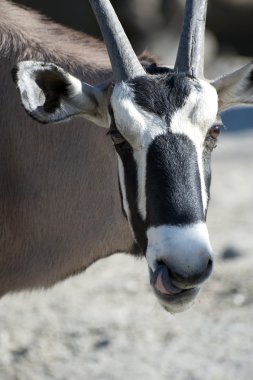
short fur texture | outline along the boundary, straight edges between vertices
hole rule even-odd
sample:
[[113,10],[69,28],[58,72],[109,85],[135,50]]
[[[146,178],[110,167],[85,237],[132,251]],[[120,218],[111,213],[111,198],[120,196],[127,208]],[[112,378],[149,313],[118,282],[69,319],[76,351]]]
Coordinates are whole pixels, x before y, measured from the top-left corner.
[[21,60],[33,59],[53,62],[59,64],[68,71],[89,83],[100,83],[111,77],[111,70],[105,46],[99,41],[48,21],[37,13],[20,8],[4,0],[0,1],[0,77],[1,85],[0,104],[0,134],[0,223],[1,227],[0,248],[0,296],[8,292],[27,288],[52,286],[56,282],[81,271],[98,259],[119,251],[129,250],[134,242],[126,220],[122,213],[117,176],[117,163],[110,139],[106,135],[106,130],[94,126],[84,120],[76,119],[67,123],[60,123],[54,126],[44,126],[32,120],[24,111],[11,76],[11,69]]
[[[159,67],[146,56],[144,62],[148,73],[152,74],[112,85],[110,65],[104,46],[93,39],[49,22],[34,12],[28,12],[2,0],[0,7],[1,66],[0,71],[2,89],[1,95],[0,188],[0,222],[2,226],[2,235],[0,243],[0,295],[7,292],[26,288],[50,286],[58,281],[82,270],[98,259],[119,251],[128,251],[137,242],[143,254],[153,246],[152,264],[168,263],[166,243],[171,236],[163,236],[164,247],[160,248],[148,240],[146,231],[155,228],[169,232],[172,225],[188,237],[190,225],[198,238],[193,254],[198,264],[189,272],[183,264],[180,274],[175,268],[174,279],[185,286],[184,300],[192,299],[191,292],[186,292],[209,276],[212,260],[205,222],[210,179],[210,153],[213,148],[209,131],[215,122],[218,106],[217,91],[220,97],[219,104],[221,109],[240,103],[252,103],[252,63],[234,73],[213,81],[212,85],[181,73],[176,73],[165,67]],[[10,81],[10,69],[21,60],[51,61],[43,70],[41,63],[35,77],[33,69],[25,79],[29,84],[29,88],[22,88],[21,95],[24,105],[34,101],[31,114],[35,117],[34,110],[42,111],[41,121],[51,122],[82,113],[88,119],[108,128],[111,120],[110,134],[116,146],[120,170],[120,192],[118,186],[115,152],[103,129],[95,128],[92,123],[76,120],[67,125],[41,126],[28,119],[20,107],[14,85]],[[173,243],[181,263],[188,253],[186,244],[182,245],[176,232],[176,239]],[[123,194],[123,209],[130,220],[130,230],[121,209],[121,198]],[[104,82],[102,86],[91,91],[89,85]],[[15,69],[13,74],[19,87],[19,74]],[[80,108],[80,103],[85,103],[85,109]],[[52,65],[61,65],[65,71]],[[200,231],[206,231],[202,240]],[[31,89],[32,96],[28,95],[27,89]],[[107,116],[101,122],[101,115]],[[59,112],[60,117],[53,118]]]

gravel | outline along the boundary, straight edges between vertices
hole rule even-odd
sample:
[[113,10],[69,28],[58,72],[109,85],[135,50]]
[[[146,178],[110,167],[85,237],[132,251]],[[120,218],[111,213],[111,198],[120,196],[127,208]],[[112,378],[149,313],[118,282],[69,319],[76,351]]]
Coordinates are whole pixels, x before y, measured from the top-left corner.
[[[0,380],[7,380],[143,380],[234,380],[252,379],[253,364],[252,360],[253,342],[252,316],[253,312],[253,233],[253,177],[252,173],[253,151],[252,147],[253,131],[226,133],[213,155],[213,174],[212,195],[208,223],[216,258],[215,272],[190,310],[173,316],[165,312],[156,301],[148,284],[148,271],[144,260],[138,260],[126,255],[116,255],[96,263],[84,273],[61,283],[50,290],[29,292],[5,296],[0,302]],[[223,260],[223,251],[228,248],[240,253],[235,259]]]

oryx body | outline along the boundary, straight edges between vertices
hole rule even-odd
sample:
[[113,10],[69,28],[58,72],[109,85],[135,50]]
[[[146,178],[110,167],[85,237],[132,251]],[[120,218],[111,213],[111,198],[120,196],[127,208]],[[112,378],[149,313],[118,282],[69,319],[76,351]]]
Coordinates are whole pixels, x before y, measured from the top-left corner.
[[[63,27],[59,33],[51,23],[46,27],[39,18],[2,1],[0,6],[2,22],[0,27],[3,36],[1,74],[2,78],[1,107],[1,159],[0,175],[2,195],[1,200],[1,215],[2,235],[0,251],[0,290],[2,294],[24,288],[45,287],[84,269],[98,259],[119,251],[146,255],[150,271],[151,282],[160,301],[169,311],[180,311],[192,301],[204,280],[210,275],[212,267],[212,251],[205,222],[209,196],[211,151],[216,145],[220,124],[218,113],[219,105],[224,108],[240,102],[249,103],[252,99],[252,66],[248,65],[236,73],[210,83],[203,78],[203,42],[206,1],[197,0],[187,1],[185,23],[175,69],[146,64],[144,69],[135,55],[108,0],[90,0],[101,27],[112,65],[112,73],[105,49],[95,40],[86,37],[82,41]],[[12,74],[22,97],[22,103],[31,117],[43,123],[57,122],[75,115],[83,116],[68,123],[46,126],[35,122],[24,113],[18,103],[15,87],[10,81],[9,70],[18,63]],[[91,121],[105,128],[98,128],[86,120]],[[29,19],[28,25],[22,23],[22,19]],[[110,136],[105,135],[108,127]]]
[[0,294],[27,288],[51,286],[56,282],[84,269],[96,260],[112,253],[129,249],[132,245],[132,236],[122,210],[117,177],[117,164],[110,139],[105,136],[105,129],[96,128],[83,119],[76,119],[67,123],[60,123],[53,128],[35,122],[23,111],[17,91],[11,77],[11,69],[21,59],[50,60],[57,63],[89,83],[103,82],[112,76],[108,55],[103,44],[91,38],[86,37],[83,50],[83,35],[71,31],[51,23],[47,24],[35,13],[21,9],[5,1],[0,1],[1,56],[0,63],[1,89],[0,126],[1,130],[0,153],[1,158],[0,179],[1,203],[0,220],[1,228],[0,251]]

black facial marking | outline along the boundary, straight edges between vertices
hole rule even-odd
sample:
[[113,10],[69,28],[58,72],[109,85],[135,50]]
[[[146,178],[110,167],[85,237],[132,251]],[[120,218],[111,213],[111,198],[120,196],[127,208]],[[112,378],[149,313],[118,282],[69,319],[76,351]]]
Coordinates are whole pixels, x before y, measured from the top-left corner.
[[155,114],[160,117],[164,117],[169,127],[169,123],[173,114],[179,109],[183,107],[190,93],[191,89],[190,79],[183,74],[175,75],[170,72],[165,75],[158,75],[154,76],[138,77],[127,84],[133,89],[136,103],[145,110]]
[[160,67],[155,63],[150,64],[152,65],[146,66],[145,65],[145,69],[147,73],[152,75],[163,74],[169,74],[167,73],[173,74],[174,70],[170,68],[166,67]]
[[[134,232],[135,237],[137,241],[135,246],[135,250],[144,253],[146,250],[147,245],[146,228],[146,224],[142,219],[138,210],[137,201],[138,197],[137,166],[133,156],[133,149],[129,143],[126,140],[120,144],[116,144],[115,147],[116,151],[120,157],[123,164],[124,172],[124,176],[126,196],[130,211],[130,222]],[[109,107],[109,110],[111,118],[111,124],[110,129],[117,130],[114,116],[113,111],[111,107]],[[124,211],[122,195],[122,191],[120,190],[121,197],[122,201],[122,208]],[[136,249],[137,245],[140,249]],[[125,210],[123,213],[125,214]]]
[[17,66],[14,66],[11,71],[12,78],[15,84],[17,84],[18,78],[17,76],[18,70]]
[[134,243],[131,248],[130,251],[131,254],[136,256],[137,257],[141,257],[143,256],[143,252],[140,248],[140,246],[136,243]]
[[121,209],[123,214],[126,219],[127,219],[127,216],[123,206],[123,197],[121,188],[119,178],[118,179],[118,184],[120,196],[121,202]]
[[147,245],[146,230],[146,224],[142,219],[138,209],[137,201],[138,197],[138,187],[137,170],[137,166],[133,156],[133,150],[129,143],[125,141],[123,144],[117,145],[115,146],[116,150],[120,157],[122,161],[124,169],[124,174],[126,194],[127,199],[130,211],[131,218],[130,222],[132,226],[136,239],[142,250],[145,253]]
[[201,193],[201,188],[200,177],[197,158],[197,153],[194,145],[188,137],[169,132],[165,135],[156,137],[149,148],[147,156],[147,172],[146,185],[147,207],[147,225],[158,226],[163,224],[180,225],[188,224],[204,220],[203,207]]
[[[152,65],[146,70],[153,75],[134,78],[127,83],[133,90],[135,101],[142,109],[163,119],[167,126],[167,131],[162,135],[156,137],[147,150],[146,175],[146,221],[142,217],[138,209],[138,162],[135,161],[133,147],[126,141],[121,144],[116,144],[115,148],[123,163],[127,202],[129,206],[131,215],[131,222],[138,244],[144,253],[147,245],[146,231],[150,226],[171,225],[184,225],[204,221],[206,216],[203,207],[202,193],[197,151],[193,142],[185,135],[172,133],[170,129],[171,121],[175,112],[180,111],[186,103],[193,86],[197,91],[201,89],[198,81],[183,74],[175,74],[172,70],[165,68],[160,69],[156,65]],[[206,144],[203,155],[204,175],[206,188],[209,190],[211,176],[210,171],[210,157],[211,153],[210,144]],[[113,116],[111,130],[117,129]]]

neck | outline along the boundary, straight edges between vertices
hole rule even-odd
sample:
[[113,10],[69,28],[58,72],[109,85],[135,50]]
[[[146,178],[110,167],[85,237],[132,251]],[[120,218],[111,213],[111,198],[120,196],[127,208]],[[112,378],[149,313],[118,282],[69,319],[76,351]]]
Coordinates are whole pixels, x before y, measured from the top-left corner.
[[[79,118],[73,119],[67,123],[46,126],[36,123],[26,115],[19,102],[18,95],[10,75],[11,68],[21,59],[50,60],[69,70],[69,51],[61,40],[67,37],[55,32],[53,44],[44,39],[41,44],[35,44],[35,30],[31,32],[31,40],[26,29],[21,32],[19,23],[14,36],[0,26],[0,34],[5,42],[1,47],[0,78],[4,90],[0,95],[0,131],[1,135],[0,148],[0,186],[1,190],[0,209],[0,222],[2,229],[0,244],[0,293],[39,286],[48,286],[70,275],[81,271],[98,259],[119,251],[129,251],[133,241],[128,224],[122,212],[117,175],[117,163],[114,150],[105,129],[99,128]],[[101,59],[97,64],[88,65],[87,60],[92,57],[93,46],[75,42],[71,51],[71,72],[87,82],[98,83],[110,78],[109,61],[104,48],[96,50]],[[0,16],[6,25],[14,25],[11,19],[19,9],[3,1],[0,5]],[[21,10],[23,20],[30,17],[29,12]],[[43,32],[47,34],[47,29],[44,24]],[[22,49],[23,44],[27,45],[27,49]],[[50,32],[51,40],[54,28]]]

